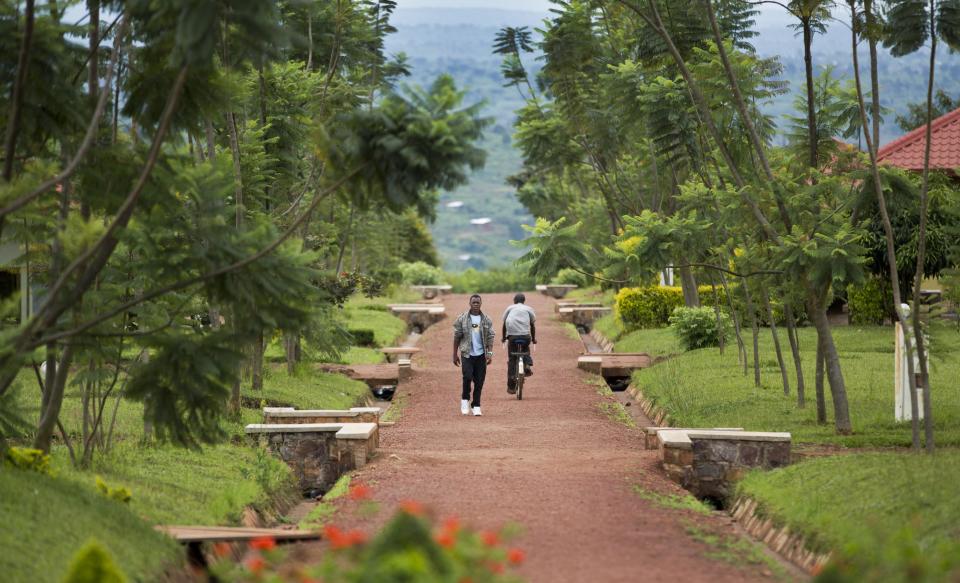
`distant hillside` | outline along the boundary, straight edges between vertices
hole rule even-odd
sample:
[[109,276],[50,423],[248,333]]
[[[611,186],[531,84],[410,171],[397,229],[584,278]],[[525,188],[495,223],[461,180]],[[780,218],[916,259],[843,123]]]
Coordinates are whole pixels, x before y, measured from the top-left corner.
[[[491,53],[492,40],[497,31],[504,25],[539,27],[547,13],[479,8],[404,8],[402,3],[393,20],[399,31],[388,39],[388,52],[406,52],[414,69],[410,83],[425,85],[444,72],[453,75],[459,87],[467,89],[469,102],[486,100],[486,114],[496,119],[483,144],[490,154],[487,167],[473,176],[469,184],[455,191],[442,194],[437,221],[431,228],[446,269],[482,268],[507,264],[523,252],[508,244],[509,239],[523,238],[522,224],[534,220],[516,200],[512,191],[503,181],[520,169],[521,159],[510,143],[514,113],[522,104],[517,92],[503,87],[499,71],[500,59]],[[780,9],[768,8],[759,17],[757,27],[760,36],[752,41],[760,55],[779,57],[784,67],[783,79],[789,82],[791,91],[768,106],[766,111],[778,117],[793,111],[792,102],[795,92],[802,90],[804,68],[801,41],[789,27],[791,20]],[[889,141],[903,133],[894,124],[895,114],[905,112],[907,103],[921,101],[925,98],[925,72],[928,53],[920,52],[897,60],[883,54],[880,65],[882,103],[894,111],[886,118],[882,134],[882,143]],[[832,24],[826,35],[815,37],[814,64],[818,67],[833,64],[838,77],[852,76],[849,30],[839,24]],[[937,73],[938,87],[954,95],[960,95],[960,56],[941,51]],[[491,219],[487,225],[470,225],[470,219]],[[463,201],[463,206],[447,207],[453,201]],[[527,66],[536,70],[539,66],[530,59]],[[863,49],[861,61],[867,57]]]

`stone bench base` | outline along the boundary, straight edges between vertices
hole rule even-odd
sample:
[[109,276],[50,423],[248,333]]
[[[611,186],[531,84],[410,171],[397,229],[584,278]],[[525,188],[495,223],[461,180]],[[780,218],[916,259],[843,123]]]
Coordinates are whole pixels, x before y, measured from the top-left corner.
[[607,314],[611,313],[611,308],[607,307],[570,306],[568,307],[562,307],[558,309],[559,317],[560,321],[565,322],[572,323],[577,326],[588,328],[592,327],[594,321]]
[[441,320],[445,317],[445,306],[437,304],[436,305],[424,304],[410,304],[408,305],[390,305],[389,308],[392,314],[405,321],[410,329],[417,331],[422,333],[425,329]]
[[764,432],[750,432],[728,429],[715,430],[659,428],[656,432],[663,467],[670,478],[699,497],[707,497],[723,500],[731,495],[733,482],[739,480],[748,468],[763,468],[770,469],[790,465],[791,437],[790,433]]
[[303,492],[325,492],[346,472],[363,467],[375,451],[378,440],[378,427],[376,423],[305,423],[301,424],[254,424],[246,426],[245,431],[248,436],[265,445],[268,449],[291,467]]

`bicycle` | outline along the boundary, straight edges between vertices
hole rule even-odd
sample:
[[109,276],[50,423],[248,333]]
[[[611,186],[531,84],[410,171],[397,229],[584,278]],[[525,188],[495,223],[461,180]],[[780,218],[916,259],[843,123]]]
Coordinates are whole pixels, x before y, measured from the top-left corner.
[[[516,396],[518,400],[522,400],[523,396],[523,388],[526,376],[525,367],[525,358],[529,353],[523,350],[526,346],[529,350],[529,344],[522,342],[517,342],[511,341],[511,346],[514,350],[509,353],[510,358],[515,360],[516,364],[514,381],[516,392]],[[514,366],[509,361],[507,366]]]

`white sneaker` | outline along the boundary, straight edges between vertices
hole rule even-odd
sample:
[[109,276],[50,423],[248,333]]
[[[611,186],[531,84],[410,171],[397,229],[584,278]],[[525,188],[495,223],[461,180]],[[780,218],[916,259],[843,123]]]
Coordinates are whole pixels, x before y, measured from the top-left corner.
[[482,416],[482,412],[480,406],[476,406],[472,408],[472,412],[474,416]]
[[460,410],[462,415],[467,415],[470,413],[470,409],[469,402],[468,400],[461,400],[461,406]]

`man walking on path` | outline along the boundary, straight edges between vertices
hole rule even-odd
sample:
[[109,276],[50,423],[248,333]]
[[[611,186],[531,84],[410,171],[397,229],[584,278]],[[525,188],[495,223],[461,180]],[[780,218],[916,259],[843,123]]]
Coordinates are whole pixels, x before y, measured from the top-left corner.
[[524,352],[525,376],[533,375],[532,364],[532,359],[529,355],[530,351],[530,344],[536,344],[535,311],[524,303],[526,299],[524,293],[517,293],[514,297],[514,304],[508,307],[503,314],[502,335],[502,342],[506,343],[508,356],[507,377],[507,393],[516,394],[516,364],[513,346],[516,344],[520,346],[519,352]]
[[[470,297],[469,303],[470,309],[460,314],[454,322],[453,359],[454,366],[462,366],[462,380],[461,413],[468,416],[471,410],[474,416],[481,416],[481,394],[487,366],[492,362],[494,333],[492,320],[481,311],[482,299],[477,293]],[[471,400],[471,382],[472,384],[472,403]]]

